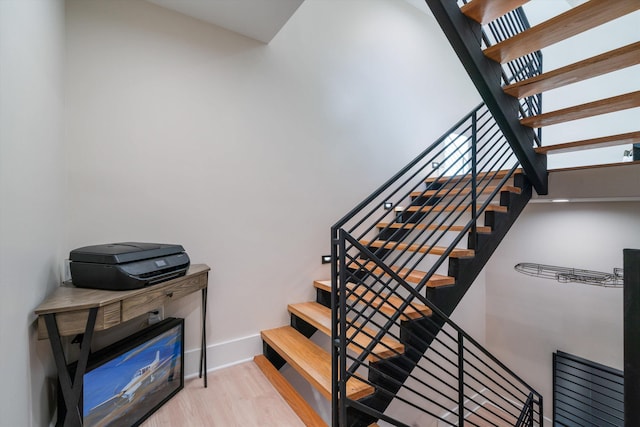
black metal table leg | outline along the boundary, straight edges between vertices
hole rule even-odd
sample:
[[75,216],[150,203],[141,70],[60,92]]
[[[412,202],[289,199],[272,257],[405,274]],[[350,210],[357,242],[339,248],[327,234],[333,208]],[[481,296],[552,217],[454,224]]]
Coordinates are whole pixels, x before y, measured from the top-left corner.
[[45,314],[44,318],[56,365],[62,393],[66,410],[66,415],[62,425],[65,427],[78,427],[82,426],[82,419],[79,404],[82,391],[83,377],[86,370],[88,359],[90,352],[90,346],[96,320],[98,308],[96,307],[90,309],[81,345],[81,349],[75,372],[75,376],[72,383],[70,371],[67,368],[67,363],[62,346],[61,339],[55,317],[55,314]]
[[201,346],[200,371],[199,376],[201,379],[204,374],[204,387],[207,388],[207,357],[206,352],[207,348],[206,343],[206,318],[207,296],[207,287],[202,289],[202,324],[201,331],[202,329]]

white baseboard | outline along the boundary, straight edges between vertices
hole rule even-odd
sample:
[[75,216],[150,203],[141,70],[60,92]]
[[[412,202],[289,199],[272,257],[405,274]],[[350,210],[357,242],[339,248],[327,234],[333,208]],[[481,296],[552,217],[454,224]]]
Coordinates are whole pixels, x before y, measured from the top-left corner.
[[[488,389],[484,388],[470,397],[466,399],[464,403],[465,408],[467,407],[468,403],[472,401],[476,402],[474,408],[470,411],[474,412],[480,407],[484,405],[487,401],[481,393]],[[458,415],[458,406],[452,407],[449,411],[441,415],[440,419],[441,418],[446,421],[448,417],[449,418],[455,417],[457,421]],[[483,398],[480,403],[476,403],[479,396]],[[442,423],[438,422],[438,426]]]
[[[255,355],[262,353],[262,341],[260,334],[257,334],[209,345],[206,350],[207,358],[207,370],[212,371],[252,360]],[[198,376],[199,372],[200,356],[200,348],[185,350],[185,379],[189,379]]]

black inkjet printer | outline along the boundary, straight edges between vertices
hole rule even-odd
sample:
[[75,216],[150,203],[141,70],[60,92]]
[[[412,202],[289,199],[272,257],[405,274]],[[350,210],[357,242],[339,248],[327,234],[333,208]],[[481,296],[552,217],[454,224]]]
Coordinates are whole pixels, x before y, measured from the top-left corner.
[[77,287],[110,290],[131,290],[158,283],[185,275],[190,264],[190,260],[182,245],[130,242],[88,246],[70,251],[70,271],[73,284]]

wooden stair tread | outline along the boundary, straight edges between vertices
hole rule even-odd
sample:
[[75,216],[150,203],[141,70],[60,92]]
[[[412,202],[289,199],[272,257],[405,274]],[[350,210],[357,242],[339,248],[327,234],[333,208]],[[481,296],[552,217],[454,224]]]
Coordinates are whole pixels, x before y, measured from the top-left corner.
[[[303,302],[305,303],[290,304],[288,307],[289,312],[302,319],[316,328],[321,332],[330,337],[331,335],[331,309],[316,302]],[[397,341],[387,337],[382,337],[382,343],[375,346],[367,359],[370,361],[376,361],[404,353],[404,345]],[[360,324],[355,323],[347,331],[347,337],[355,342],[349,346],[356,352],[360,352],[370,344],[377,332],[366,326],[362,328],[362,332],[358,332],[355,328],[360,328]]]
[[321,427],[328,427],[324,421],[317,413],[295,389],[277,369],[268,360],[264,355],[255,355],[254,362],[261,370],[264,375],[306,426]]
[[[427,272],[416,270],[411,270],[407,268],[400,268],[395,266],[388,267],[406,281],[410,283],[420,283],[427,274]],[[450,276],[445,276],[437,274],[433,274],[426,282],[426,286],[429,288],[434,288],[442,286],[449,286],[455,284],[455,278]],[[383,269],[371,261],[366,261],[362,260],[360,263],[353,262],[347,266],[348,268],[353,269],[363,268],[370,271],[374,274],[379,275],[384,273]]]
[[591,165],[563,168],[551,169],[547,172],[552,173],[559,172],[574,171],[591,169],[602,168],[626,166],[640,166],[640,161],[633,161],[631,162],[625,162],[602,164]]
[[[388,241],[377,240],[372,242],[366,241],[359,242],[363,245],[375,248],[389,249],[423,253],[428,253],[434,255],[442,255],[446,252],[447,248],[438,246],[431,247],[426,245],[413,244],[409,245],[410,244]],[[468,249],[454,248],[449,255],[449,257],[456,258],[473,257],[475,254],[474,250]]]
[[522,125],[534,128],[562,123],[569,121],[576,120],[623,110],[633,108],[640,107],[640,91],[625,94],[600,100],[533,116],[521,119],[520,121]]
[[[444,197],[462,196],[471,194],[473,189],[469,188],[464,188],[458,191],[454,189],[449,195],[445,194],[450,190],[446,187],[440,189],[434,190],[417,191],[410,193],[410,197],[431,197],[440,195]],[[506,185],[501,188],[501,191],[506,191],[518,194],[521,194],[521,189],[514,186]],[[488,186],[482,190],[479,194],[490,194],[494,192],[499,186]]]
[[484,50],[484,54],[488,57],[503,64],[556,43],[563,40],[640,9],[640,2],[636,0],[590,0],[559,15]]
[[[472,211],[471,206],[466,205],[462,206],[448,206],[435,205],[431,206],[409,206],[405,208],[399,207],[395,209],[397,213],[405,212],[416,213],[429,213],[452,212],[461,212]],[[484,211],[508,212],[508,207],[494,204],[489,204]],[[480,206],[478,204],[478,209]]]
[[[403,302],[401,298],[394,296],[388,296],[384,293],[378,294],[363,287],[365,286],[357,286],[351,283],[346,284],[352,292],[348,298],[353,301],[357,299],[365,300],[367,304],[375,306],[376,309],[388,315],[392,315],[396,313],[397,309]],[[417,303],[412,303],[411,306],[407,307],[403,313],[403,318],[408,319],[414,319],[421,318],[425,316],[431,316],[432,312],[430,308],[424,305]],[[327,292],[331,292],[331,281],[314,281],[314,286],[317,288]]]
[[[419,223],[405,223],[395,222],[393,223],[379,223],[375,226],[379,229],[383,229],[387,228],[392,229],[415,230],[441,231],[460,232],[466,227],[462,225],[438,225],[432,224],[428,225]],[[491,227],[483,226],[478,226],[475,230],[479,233],[491,233]]]
[[618,49],[598,55],[582,61],[548,72],[539,75],[504,87],[504,91],[508,94],[518,98],[522,98],[584,80],[621,69],[635,65],[640,64],[640,41]]
[[[438,177],[432,177],[425,179],[426,184],[437,183],[441,183],[444,185],[449,185],[458,182],[471,180],[471,173],[459,176],[455,175]],[[510,170],[500,170],[496,171],[492,171],[478,172],[476,175],[478,181],[486,179],[494,180],[503,178],[509,174]],[[521,168],[517,168],[514,173],[515,174],[523,173],[523,170]]]
[[523,5],[530,0],[474,0],[460,7],[461,12],[471,19],[483,25],[485,25],[494,20]]
[[[290,326],[284,326],[278,328],[262,331],[261,338],[282,357],[326,398],[331,400],[331,368],[331,355],[319,346],[308,339]],[[356,378],[351,378],[347,383],[347,396],[352,399],[357,400],[373,394],[374,387]]]
[[534,150],[538,153],[546,154],[550,152],[559,153],[589,149],[629,144],[640,143],[640,131],[609,136],[565,143],[561,144],[538,147]]

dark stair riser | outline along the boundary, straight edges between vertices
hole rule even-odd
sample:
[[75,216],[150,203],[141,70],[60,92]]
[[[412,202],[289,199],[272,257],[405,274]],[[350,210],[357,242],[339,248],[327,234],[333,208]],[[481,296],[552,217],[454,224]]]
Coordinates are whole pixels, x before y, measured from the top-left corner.
[[[387,227],[389,228],[380,230],[377,240],[390,241],[396,242],[401,241],[407,237],[413,230]],[[415,213],[406,212],[406,213],[397,215],[394,222],[398,224],[408,223],[411,224],[417,223],[429,214],[421,213]],[[500,206],[508,207],[509,206],[512,193],[508,191],[500,191]],[[521,188],[524,183],[524,175],[520,174],[514,174],[514,186]],[[408,221],[404,219],[411,217],[412,218]],[[376,250],[376,248],[371,248],[372,252]],[[469,246],[470,250],[475,247]],[[442,200],[438,197],[438,201]],[[415,214],[415,218],[411,216]],[[485,225],[490,225],[485,222]],[[382,253],[383,257],[386,254]]]
[[[456,285],[439,288],[427,288],[427,297],[439,307],[447,316],[451,314],[530,199],[532,192],[531,184],[521,175],[516,175],[516,185],[523,189],[520,195],[508,192],[501,192],[501,203],[510,209],[507,213],[491,211],[485,213],[485,225],[492,227],[492,233],[478,234],[474,244],[478,247],[473,258],[449,258],[449,275],[456,278]],[[395,394],[417,365],[444,323],[434,319],[425,319],[421,320],[403,321],[401,325],[400,340],[405,346],[405,355],[370,363],[369,379],[373,384],[382,386],[393,393],[376,391],[373,395],[358,401],[383,413],[393,399]],[[366,427],[377,420],[371,416],[351,408],[348,411],[348,427]],[[318,329],[292,314],[291,325],[309,338]],[[263,352],[275,367],[279,369],[287,362],[267,344],[263,342]],[[317,288],[317,302],[327,307],[331,308],[331,293]]]
[[[470,287],[499,244],[531,198],[532,192],[532,186],[523,175],[516,175],[517,186],[521,188],[521,194],[509,193],[507,203],[509,211],[505,213],[490,211],[485,213],[485,225],[492,227],[492,233],[478,234],[476,256],[469,258],[449,258],[449,275],[456,278],[456,285],[438,288],[427,288],[427,298],[433,302],[445,315],[450,316],[466,292]],[[430,334],[435,323],[440,323],[437,333],[444,322],[439,322],[437,318],[432,321],[421,321],[403,322],[401,330],[401,340],[406,347],[406,357],[399,357],[376,362],[376,366],[381,373],[371,371],[369,378],[372,383],[387,386],[394,390],[398,383],[403,383],[410,374],[434,338]],[[383,414],[394,398],[378,390],[374,395],[360,401]],[[361,424],[355,422],[348,427],[364,427],[370,424],[368,416],[363,415]],[[426,328],[428,333],[423,332],[420,328]],[[354,421],[359,419],[354,415]],[[412,328],[411,323],[416,323]]]
[[[317,328],[295,315],[291,314],[290,317],[290,325],[307,338],[310,338],[317,330]],[[263,354],[271,363],[275,368],[279,370],[286,364],[286,360],[281,356],[270,345],[263,341]]]
[[280,369],[287,363],[285,359],[280,356],[276,350],[275,350],[268,344],[263,340],[263,354],[276,369]]
[[428,289],[426,297],[430,300],[448,316],[451,314],[480,272],[484,267],[530,199],[532,194],[532,187],[528,182],[523,186],[521,195],[510,194],[509,209],[507,213],[490,211],[485,213],[485,223],[493,228],[491,234],[477,234],[477,243],[476,255],[471,258],[450,258],[448,274],[456,278],[456,286],[444,288]]
[[[419,319],[408,321],[401,321],[400,340],[405,346],[405,352],[403,356],[398,356],[370,363],[369,374],[368,378],[371,383],[378,386],[385,391],[378,389],[373,395],[361,400],[360,403],[383,412],[393,400],[396,394],[418,363],[439,331],[443,324],[434,319]],[[348,427],[366,427],[377,420],[369,415],[355,410],[348,413]]]

